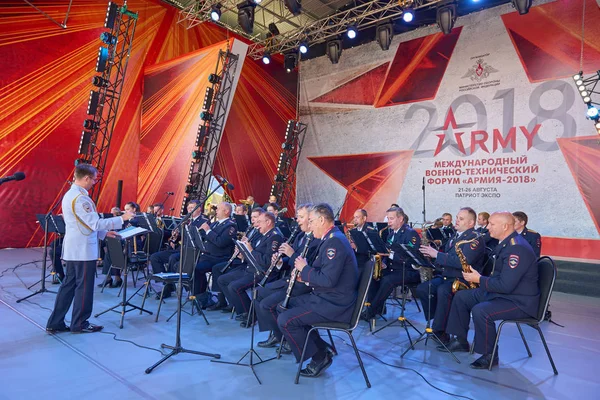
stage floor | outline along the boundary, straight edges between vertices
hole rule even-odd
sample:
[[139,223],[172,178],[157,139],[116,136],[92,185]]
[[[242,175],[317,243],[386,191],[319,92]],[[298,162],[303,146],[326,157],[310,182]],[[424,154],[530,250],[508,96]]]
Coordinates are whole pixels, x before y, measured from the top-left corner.
[[[179,353],[148,375],[143,371],[161,358],[159,352],[137,347],[130,343],[114,341],[111,334],[47,334],[44,328],[55,299],[54,293],[43,293],[19,304],[15,300],[32,292],[25,287],[37,282],[41,272],[41,249],[0,249],[0,374],[3,382],[0,399],[29,399],[43,397],[47,399],[83,398],[90,399],[185,399],[207,398],[222,399],[247,398],[266,399],[323,397],[343,399],[392,398],[446,398],[451,397],[427,384],[422,377],[441,390],[474,399],[515,399],[538,398],[573,399],[595,398],[598,390],[597,373],[600,368],[600,340],[595,333],[600,330],[600,299],[555,293],[551,302],[552,317],[565,328],[544,322],[543,330],[560,374],[555,377],[537,333],[528,327],[523,328],[533,354],[529,359],[515,326],[506,326],[500,341],[500,366],[491,372],[470,370],[469,363],[476,357],[461,352],[459,365],[450,356],[435,351],[432,342],[426,347],[421,343],[401,361],[400,355],[409,344],[405,330],[397,326],[387,328],[375,336],[369,335],[368,325],[363,321],[355,333],[359,348],[398,368],[387,366],[363,353],[363,360],[373,388],[367,389],[352,349],[346,345],[347,337],[335,335],[334,339],[340,353],[322,377],[315,379],[301,378],[299,386],[292,383],[297,366],[291,355],[254,367],[263,384],[259,385],[249,368],[211,363],[207,357]],[[237,361],[249,348],[250,331],[220,312],[207,312],[209,327],[199,315],[182,317],[182,343],[185,348],[220,354],[225,361]],[[118,329],[119,313],[108,313],[90,321],[104,326],[106,332],[158,350],[161,343],[173,344],[175,339],[175,317],[169,322],[164,321],[175,310],[176,300],[170,297],[163,306],[158,324],[154,322],[154,317],[133,312],[126,314],[124,330]],[[94,307],[96,313],[118,303],[117,289],[105,289],[103,294],[96,288]],[[422,315],[411,302],[406,316],[422,331],[424,325]],[[260,355],[267,359],[275,354],[274,349],[257,349]],[[146,307],[155,313],[158,302],[152,298],[147,300]],[[390,310],[391,317],[398,315],[399,309],[395,307]],[[267,333],[257,333],[257,341],[266,338]],[[38,262],[20,266],[13,271],[14,266],[33,261]],[[132,301],[139,305],[143,298],[137,297]],[[58,289],[57,285],[47,285],[51,289]]]

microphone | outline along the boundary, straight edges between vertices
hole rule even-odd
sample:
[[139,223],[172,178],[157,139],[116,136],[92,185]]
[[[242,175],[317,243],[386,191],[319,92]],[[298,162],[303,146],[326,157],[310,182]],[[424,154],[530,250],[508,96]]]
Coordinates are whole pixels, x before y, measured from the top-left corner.
[[230,183],[227,179],[219,175],[215,175],[215,177],[219,182],[220,180],[221,185],[226,186],[228,190],[232,190],[234,189],[234,185]]
[[15,172],[14,175],[6,177],[0,178],[0,184],[10,181],[20,181],[24,179],[25,179],[26,176],[25,173],[21,172]]
[[166,192],[167,195],[174,195],[174,192]]

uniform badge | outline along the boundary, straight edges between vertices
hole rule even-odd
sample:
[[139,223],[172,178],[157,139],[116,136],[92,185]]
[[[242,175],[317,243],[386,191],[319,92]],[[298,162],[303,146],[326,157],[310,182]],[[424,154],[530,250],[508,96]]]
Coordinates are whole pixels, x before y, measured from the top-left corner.
[[508,262],[510,267],[511,268],[513,269],[517,267],[519,263],[519,256],[517,255],[511,255]]
[[234,235],[236,233],[236,229],[235,227],[231,227],[229,231],[230,236],[231,235]]
[[479,244],[480,243],[476,240],[472,242],[471,242],[470,246],[471,250],[473,250],[477,249],[477,248]]
[[87,202],[83,202],[82,206],[85,212],[86,211],[88,213],[92,212],[92,208],[91,204]]
[[411,239],[411,243],[414,245],[416,245],[417,241],[416,235],[415,237],[414,235]]
[[277,251],[279,247],[279,243],[277,241],[273,241],[272,244],[272,251]]
[[336,253],[336,249],[332,248],[328,248],[326,253],[329,260],[331,260],[335,257]]

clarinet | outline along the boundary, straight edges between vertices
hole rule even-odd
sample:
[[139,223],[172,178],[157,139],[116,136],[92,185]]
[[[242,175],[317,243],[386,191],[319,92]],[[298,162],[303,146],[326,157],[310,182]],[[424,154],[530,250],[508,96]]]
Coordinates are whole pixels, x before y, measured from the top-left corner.
[[[229,259],[227,263],[220,271],[221,274],[225,273],[235,259],[239,254],[240,250],[236,247],[234,252],[230,259]],[[248,240],[252,240],[251,239],[258,230],[259,229],[254,229],[250,234],[248,237]]]
[[[262,279],[258,284],[259,286],[264,287],[273,270],[274,270],[277,264],[281,259],[283,255],[282,253],[279,253],[275,261],[271,263],[271,264],[265,273],[265,275]],[[296,226],[288,239],[285,243],[290,244],[295,238],[296,237],[299,230],[299,226]]]
[[[296,279],[300,271],[294,268],[291,273],[289,283],[286,291],[286,295],[284,300],[280,305],[281,308],[285,310],[287,309],[288,305]],[[306,235],[307,240],[301,254],[301,257],[304,258],[308,251],[309,245],[313,237],[311,232]]]

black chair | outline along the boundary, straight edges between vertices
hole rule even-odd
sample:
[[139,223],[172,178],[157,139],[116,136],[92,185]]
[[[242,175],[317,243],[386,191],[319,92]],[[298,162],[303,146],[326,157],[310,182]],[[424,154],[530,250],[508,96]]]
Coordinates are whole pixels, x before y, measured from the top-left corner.
[[[350,339],[367,386],[369,389],[371,386],[358,349],[352,334],[358,325],[360,320],[360,316],[368,291],[373,273],[374,265],[374,260],[366,264],[361,273],[358,288],[357,298],[352,316],[349,323],[333,322],[326,322],[313,325],[309,331],[304,344],[301,360],[304,359],[307,342],[312,332],[318,329],[322,329],[326,330],[331,338],[331,330],[346,332]],[[296,385],[299,383],[300,372],[302,368],[302,362],[300,362],[298,368],[295,380]]]
[[556,278],[557,272],[556,267],[552,259],[548,255],[537,259],[538,266],[540,295],[540,299],[538,311],[536,318],[519,319],[511,320],[503,320],[499,325],[492,354],[489,370],[492,370],[492,362],[495,356],[502,327],[506,323],[515,323],[518,329],[523,342],[527,351],[529,357],[533,357],[521,328],[521,324],[527,325],[537,330],[544,346],[555,375],[558,375],[558,372],[539,324],[544,321],[544,317],[546,313]]

